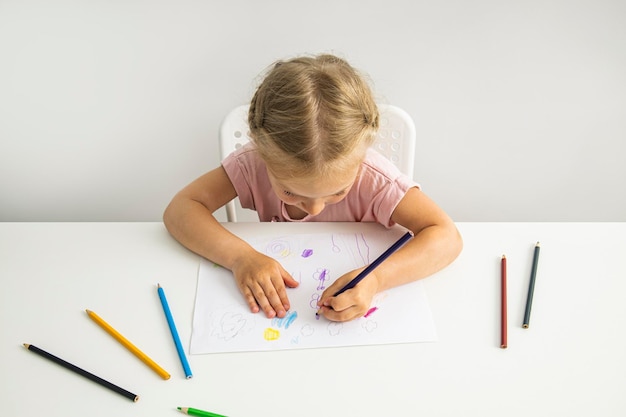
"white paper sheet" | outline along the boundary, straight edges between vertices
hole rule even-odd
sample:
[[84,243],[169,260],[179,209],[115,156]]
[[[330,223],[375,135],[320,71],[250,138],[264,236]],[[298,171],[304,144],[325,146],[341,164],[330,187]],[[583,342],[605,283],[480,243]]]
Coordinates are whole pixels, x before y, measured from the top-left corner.
[[259,251],[278,260],[283,266],[301,284],[295,289],[287,289],[291,307],[286,317],[269,319],[262,313],[251,313],[236,285],[230,271],[203,259],[200,264],[191,341],[191,354],[292,349],[437,341],[436,331],[422,282],[415,282],[380,293],[375,296],[368,315],[349,322],[338,323],[316,316],[316,303],[323,290],[344,273],[372,262],[403,234],[400,230],[374,234],[309,234],[282,236],[273,238],[249,240],[250,244]]

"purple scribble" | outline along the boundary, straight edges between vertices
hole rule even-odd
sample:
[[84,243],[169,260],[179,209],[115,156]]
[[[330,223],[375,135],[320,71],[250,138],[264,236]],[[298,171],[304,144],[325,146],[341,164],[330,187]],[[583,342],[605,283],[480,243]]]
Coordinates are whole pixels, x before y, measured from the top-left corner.
[[[364,264],[366,265],[370,263],[369,257],[369,253],[370,249],[368,245],[364,235],[362,233],[360,236],[362,243],[359,240],[359,236],[355,235],[356,244],[358,249],[359,255],[363,261]],[[363,247],[363,249],[361,245],[365,246]]]
[[313,249],[304,249],[301,255],[303,258],[307,258],[311,256],[313,253]]
[[314,275],[317,275],[316,279],[319,280],[319,284],[317,288],[318,291],[324,290],[325,288],[324,283],[326,279],[326,274],[327,276],[328,271],[327,269],[323,269],[319,272],[319,276],[317,273]]
[[363,317],[366,318],[376,311],[379,308],[375,307],[371,307]]
[[320,296],[320,294],[314,293],[311,297],[310,302],[309,304],[312,309],[318,310],[317,304],[319,300]]

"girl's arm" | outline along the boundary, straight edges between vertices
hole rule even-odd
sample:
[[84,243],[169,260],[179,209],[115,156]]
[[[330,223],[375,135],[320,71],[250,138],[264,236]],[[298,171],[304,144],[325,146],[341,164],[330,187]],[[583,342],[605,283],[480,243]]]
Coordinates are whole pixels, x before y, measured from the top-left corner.
[[164,223],[170,234],[184,246],[196,253],[232,271],[240,290],[253,312],[264,311],[267,317],[283,317],[290,306],[285,286],[294,287],[298,284],[282,267],[278,262],[256,251],[244,241],[228,231],[213,216],[214,212],[236,197],[236,192],[224,169],[220,166],[197,179],[180,191],[172,200],[166,209],[163,217]]
[[460,254],[462,247],[462,239],[455,225],[448,215],[418,188],[411,188],[398,205],[392,215],[392,221],[414,232],[414,238],[382,263],[367,277],[354,288],[336,297],[331,296],[360,272],[359,269],[341,277],[326,290],[320,299],[320,313],[331,320],[344,321],[360,317],[366,313],[375,294],[384,290],[429,276],[451,263]]
[[427,277],[444,268],[457,258],[461,251],[463,246],[462,238],[451,218],[425,194],[419,188],[411,188],[396,208],[391,219],[398,224],[405,227],[414,233],[414,237],[400,250],[396,254],[396,260],[388,265],[381,265],[378,273],[379,291]]

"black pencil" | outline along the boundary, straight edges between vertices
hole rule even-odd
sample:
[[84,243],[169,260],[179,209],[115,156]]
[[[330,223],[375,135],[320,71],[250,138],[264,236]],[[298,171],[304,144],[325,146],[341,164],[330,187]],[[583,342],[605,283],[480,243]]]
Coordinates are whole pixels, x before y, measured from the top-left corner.
[[105,380],[78,367],[39,348],[33,345],[24,343],[24,346],[29,350],[59,365],[107,388],[135,402],[139,401],[139,396],[128,391]]
[[377,267],[385,260],[395,252],[409,240],[413,235],[409,230],[397,241],[388,249],[376,259],[355,277],[342,288],[335,293],[334,296],[337,296],[348,290],[353,288],[363,279]]
[[539,254],[540,250],[540,245],[538,241],[535,246],[532,267],[527,298],[526,306],[525,311],[523,323],[522,327],[526,329],[529,328],[529,324],[534,290],[536,277]]
[[[342,288],[336,292],[335,292],[333,296],[337,296],[348,290],[353,288],[370,273],[379,265],[396,251],[408,241],[413,235],[411,231],[407,231],[404,235],[382,254],[363,270],[354,278],[349,282]],[[317,313],[316,311],[316,316],[319,316],[319,309]]]

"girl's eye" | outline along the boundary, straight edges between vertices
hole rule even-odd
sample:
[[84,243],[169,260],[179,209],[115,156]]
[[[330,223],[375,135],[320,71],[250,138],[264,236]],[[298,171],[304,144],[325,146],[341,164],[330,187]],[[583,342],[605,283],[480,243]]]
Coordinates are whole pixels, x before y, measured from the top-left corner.
[[283,193],[288,196],[294,196],[294,194],[286,190],[283,190]]

